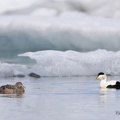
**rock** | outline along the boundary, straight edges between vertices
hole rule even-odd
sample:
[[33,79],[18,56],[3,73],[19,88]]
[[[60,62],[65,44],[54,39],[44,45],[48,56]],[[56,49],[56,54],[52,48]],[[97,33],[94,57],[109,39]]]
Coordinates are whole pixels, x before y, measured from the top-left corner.
[[30,73],[29,76],[32,77],[36,78],[40,78],[41,76],[35,73]]
[[18,75],[13,75],[13,77],[18,77],[21,78],[26,76],[22,74],[21,74],[16,74]]

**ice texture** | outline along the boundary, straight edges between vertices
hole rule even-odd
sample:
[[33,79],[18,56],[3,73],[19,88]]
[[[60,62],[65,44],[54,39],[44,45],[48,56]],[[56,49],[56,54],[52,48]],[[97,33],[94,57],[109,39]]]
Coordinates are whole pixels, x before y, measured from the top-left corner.
[[30,52],[19,55],[20,56],[27,56],[31,58],[32,59],[36,60],[37,63],[36,64],[32,66],[32,71],[39,73],[42,76],[73,76],[90,75],[97,75],[100,71],[107,73],[105,74],[114,75],[120,75],[120,51],[116,52],[109,51],[103,50],[98,50],[90,52],[82,53],[83,52],[70,51],[66,51],[66,52],[47,50],[49,51],[42,51],[34,52]]

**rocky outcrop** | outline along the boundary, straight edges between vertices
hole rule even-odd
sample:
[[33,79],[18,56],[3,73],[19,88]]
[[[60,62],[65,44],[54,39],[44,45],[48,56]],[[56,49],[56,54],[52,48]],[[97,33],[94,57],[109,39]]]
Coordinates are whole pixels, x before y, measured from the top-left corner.
[[35,73],[30,73],[29,76],[32,77],[36,78],[40,78],[41,76]]

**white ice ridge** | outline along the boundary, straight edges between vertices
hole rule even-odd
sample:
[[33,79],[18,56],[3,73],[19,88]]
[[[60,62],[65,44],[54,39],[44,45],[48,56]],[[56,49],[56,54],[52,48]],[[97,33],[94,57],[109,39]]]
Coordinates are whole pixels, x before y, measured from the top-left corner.
[[118,0],[16,0],[0,0],[0,13],[3,15],[31,15],[40,16],[44,16],[49,15],[47,16],[53,15],[57,15],[67,11],[77,11],[85,14],[101,16],[108,17],[120,18],[120,1]]
[[50,51],[45,51],[31,52],[25,53],[18,56],[27,56],[31,58],[32,59],[36,60],[37,63],[31,67],[31,72],[33,71],[41,75],[42,76],[71,76],[88,75],[95,75],[99,73],[101,71],[107,74],[114,75],[120,75],[120,51],[116,52],[114,52],[103,50],[95,50],[97,51],[83,53],[74,51],[65,51],[67,52],[56,51],[48,50]]

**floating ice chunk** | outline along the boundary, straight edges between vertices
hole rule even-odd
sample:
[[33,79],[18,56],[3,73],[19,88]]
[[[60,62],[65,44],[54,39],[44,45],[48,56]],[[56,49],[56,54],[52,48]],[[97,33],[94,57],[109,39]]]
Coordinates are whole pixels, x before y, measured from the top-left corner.
[[20,56],[27,56],[37,61],[37,65],[36,63],[32,68],[32,70],[38,73],[42,76],[70,76],[89,75],[95,75],[99,72],[101,71],[106,73],[107,74],[116,75],[120,75],[120,51],[118,52],[112,52],[104,50],[99,50],[91,52],[83,53],[72,51],[60,52],[62,51],[53,51],[49,50],[51,51],[46,51],[30,52],[19,55]]
[[[0,12],[1,14],[10,15],[21,15],[25,14],[30,15],[34,13],[34,15],[41,15],[41,13],[37,13],[38,9],[44,8],[51,9],[55,9],[56,12],[60,14],[67,11],[76,11],[84,13],[84,14],[95,15],[103,17],[109,17],[120,18],[120,1],[118,0],[112,1],[114,0],[28,0],[5,0],[0,2]],[[51,14],[53,15],[53,10],[52,13],[51,12],[50,10],[50,14],[49,13],[49,11],[43,11],[45,12],[44,15],[49,15]],[[37,12],[34,12],[35,11]]]
[[3,0],[5,1],[0,1],[0,13],[3,14],[8,14],[8,15],[13,13],[11,12],[15,13],[13,12],[18,12],[16,11],[20,9],[23,10],[21,9],[26,8],[32,5],[35,0],[28,0],[30,1],[26,0]]
[[33,13],[30,14],[33,16],[47,17],[54,16],[58,13],[57,12],[56,10],[51,8],[52,9],[42,8],[38,8],[40,9],[36,9]]

